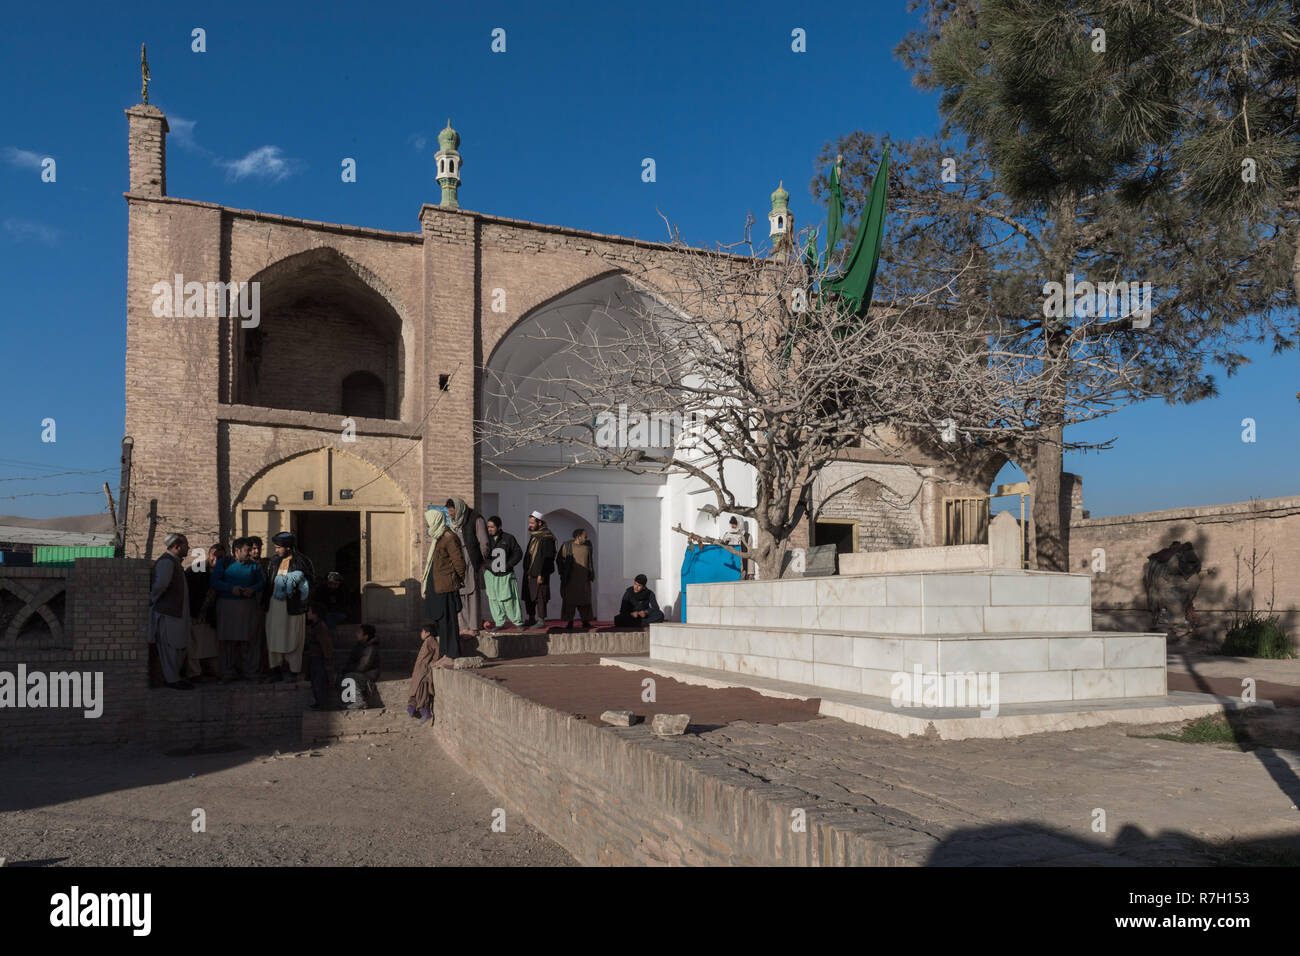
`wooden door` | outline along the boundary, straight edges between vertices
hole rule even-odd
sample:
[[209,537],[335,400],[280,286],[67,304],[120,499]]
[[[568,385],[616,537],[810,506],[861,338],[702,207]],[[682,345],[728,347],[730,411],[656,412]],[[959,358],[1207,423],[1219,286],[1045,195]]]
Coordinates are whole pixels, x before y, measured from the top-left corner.
[[408,597],[408,586],[406,513],[399,511],[367,511],[364,515],[363,568],[363,606],[364,620],[369,623],[405,623],[407,617]]

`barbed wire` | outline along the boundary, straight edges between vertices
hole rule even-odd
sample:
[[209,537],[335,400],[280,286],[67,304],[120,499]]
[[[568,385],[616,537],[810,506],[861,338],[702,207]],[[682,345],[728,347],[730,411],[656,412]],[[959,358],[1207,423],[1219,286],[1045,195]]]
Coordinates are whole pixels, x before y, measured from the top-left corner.
[[218,530],[204,529],[179,526],[170,522],[179,522],[183,519],[163,514],[154,514],[150,516],[156,520],[156,527],[161,528],[166,525],[168,533],[177,532],[188,535],[216,537],[219,542],[223,534]]
[[5,496],[0,496],[0,500],[12,500],[18,498],[40,496],[66,496],[89,495],[103,495],[103,488],[92,491],[45,492],[36,492]]
[[[0,464],[9,465],[47,470],[53,469],[74,470],[74,466],[70,466],[62,464],[46,463],[36,463],[23,460],[0,457]],[[93,473],[104,470],[114,470],[110,468],[108,469],[81,469],[86,473]]]
[[[423,442],[418,442],[413,441],[403,452],[381,469],[379,474],[359,486],[355,491],[359,491],[383,477],[387,477],[392,480],[389,471],[418,445],[423,445]],[[445,389],[440,388],[438,395],[418,424],[422,427],[440,404],[442,396],[449,390],[451,384],[465,362],[460,361],[453,372],[448,375]]]
[[83,470],[59,472],[45,475],[8,477],[0,477],[0,482],[17,481],[31,481],[44,480],[71,475],[97,474],[101,474],[118,470],[110,468],[95,470]]

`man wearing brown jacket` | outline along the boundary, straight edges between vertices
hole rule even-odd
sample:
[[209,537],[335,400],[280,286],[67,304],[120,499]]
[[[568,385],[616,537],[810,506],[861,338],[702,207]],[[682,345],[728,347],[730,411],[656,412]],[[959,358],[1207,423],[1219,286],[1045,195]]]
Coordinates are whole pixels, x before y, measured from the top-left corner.
[[442,659],[434,666],[450,666],[447,661],[459,657],[459,618],[461,603],[459,591],[465,580],[467,568],[459,538],[448,528],[445,514],[439,509],[432,509],[425,515],[432,541],[425,565],[423,578],[426,620],[435,625]]

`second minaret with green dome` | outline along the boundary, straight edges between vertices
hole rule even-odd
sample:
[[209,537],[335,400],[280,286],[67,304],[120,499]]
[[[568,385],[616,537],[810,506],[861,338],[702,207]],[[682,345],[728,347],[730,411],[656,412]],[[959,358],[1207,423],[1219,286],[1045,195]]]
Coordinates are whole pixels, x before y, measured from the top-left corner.
[[789,193],[783,187],[783,180],[778,184],[778,189],[771,194],[771,210],[769,214],[770,230],[769,234],[772,244],[772,255],[789,252],[791,242],[793,218],[788,209]]
[[448,119],[446,128],[439,133],[438,138],[440,149],[435,155],[437,173],[436,179],[442,189],[442,197],[440,205],[455,209],[459,208],[457,193],[460,182],[460,169],[462,160],[457,148],[460,142],[459,134],[452,128]]

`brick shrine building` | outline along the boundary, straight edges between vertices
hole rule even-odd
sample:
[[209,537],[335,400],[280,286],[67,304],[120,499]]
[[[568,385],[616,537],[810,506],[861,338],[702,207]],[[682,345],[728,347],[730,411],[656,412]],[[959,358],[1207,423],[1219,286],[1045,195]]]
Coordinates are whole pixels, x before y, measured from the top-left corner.
[[[623,275],[632,268],[666,288],[685,255],[674,246],[469,212],[459,207],[460,138],[447,124],[435,160],[443,201],[419,207],[419,230],[408,233],[297,219],[167,195],[165,115],[155,106],[141,104],[127,110],[129,134],[126,433],[134,442],[125,554],[154,557],[168,531],[185,530],[194,548],[237,536],[293,530],[319,572],[340,570],[349,589],[360,592],[365,621],[411,629],[420,621],[419,579],[427,543],[423,512],[453,495],[462,497],[526,542],[526,515],[540,510],[560,540],[582,525],[596,545],[596,613],[608,620],[632,576],[645,572],[671,620],[676,616],[684,541],[673,525],[714,536],[725,521],[701,510],[700,483],[681,477],[638,476],[613,469],[579,468],[536,481],[509,479],[483,464],[473,425],[483,406],[482,369],[522,376],[546,361],[528,331],[561,315],[581,321],[631,289]],[[943,544],[943,494],[984,492],[1001,462],[985,462],[967,482],[926,463],[921,472],[943,480],[923,483],[911,467],[862,452],[845,461],[817,497],[836,497],[814,534],[835,535],[844,551]],[[237,314],[182,316],[183,283],[257,283],[260,309],[257,327]],[[774,195],[773,232],[793,233],[788,209]],[[158,315],[159,289],[177,285],[174,313]],[[543,474],[546,460],[510,462],[516,475]],[[621,506],[622,521],[601,521],[602,505]]]

